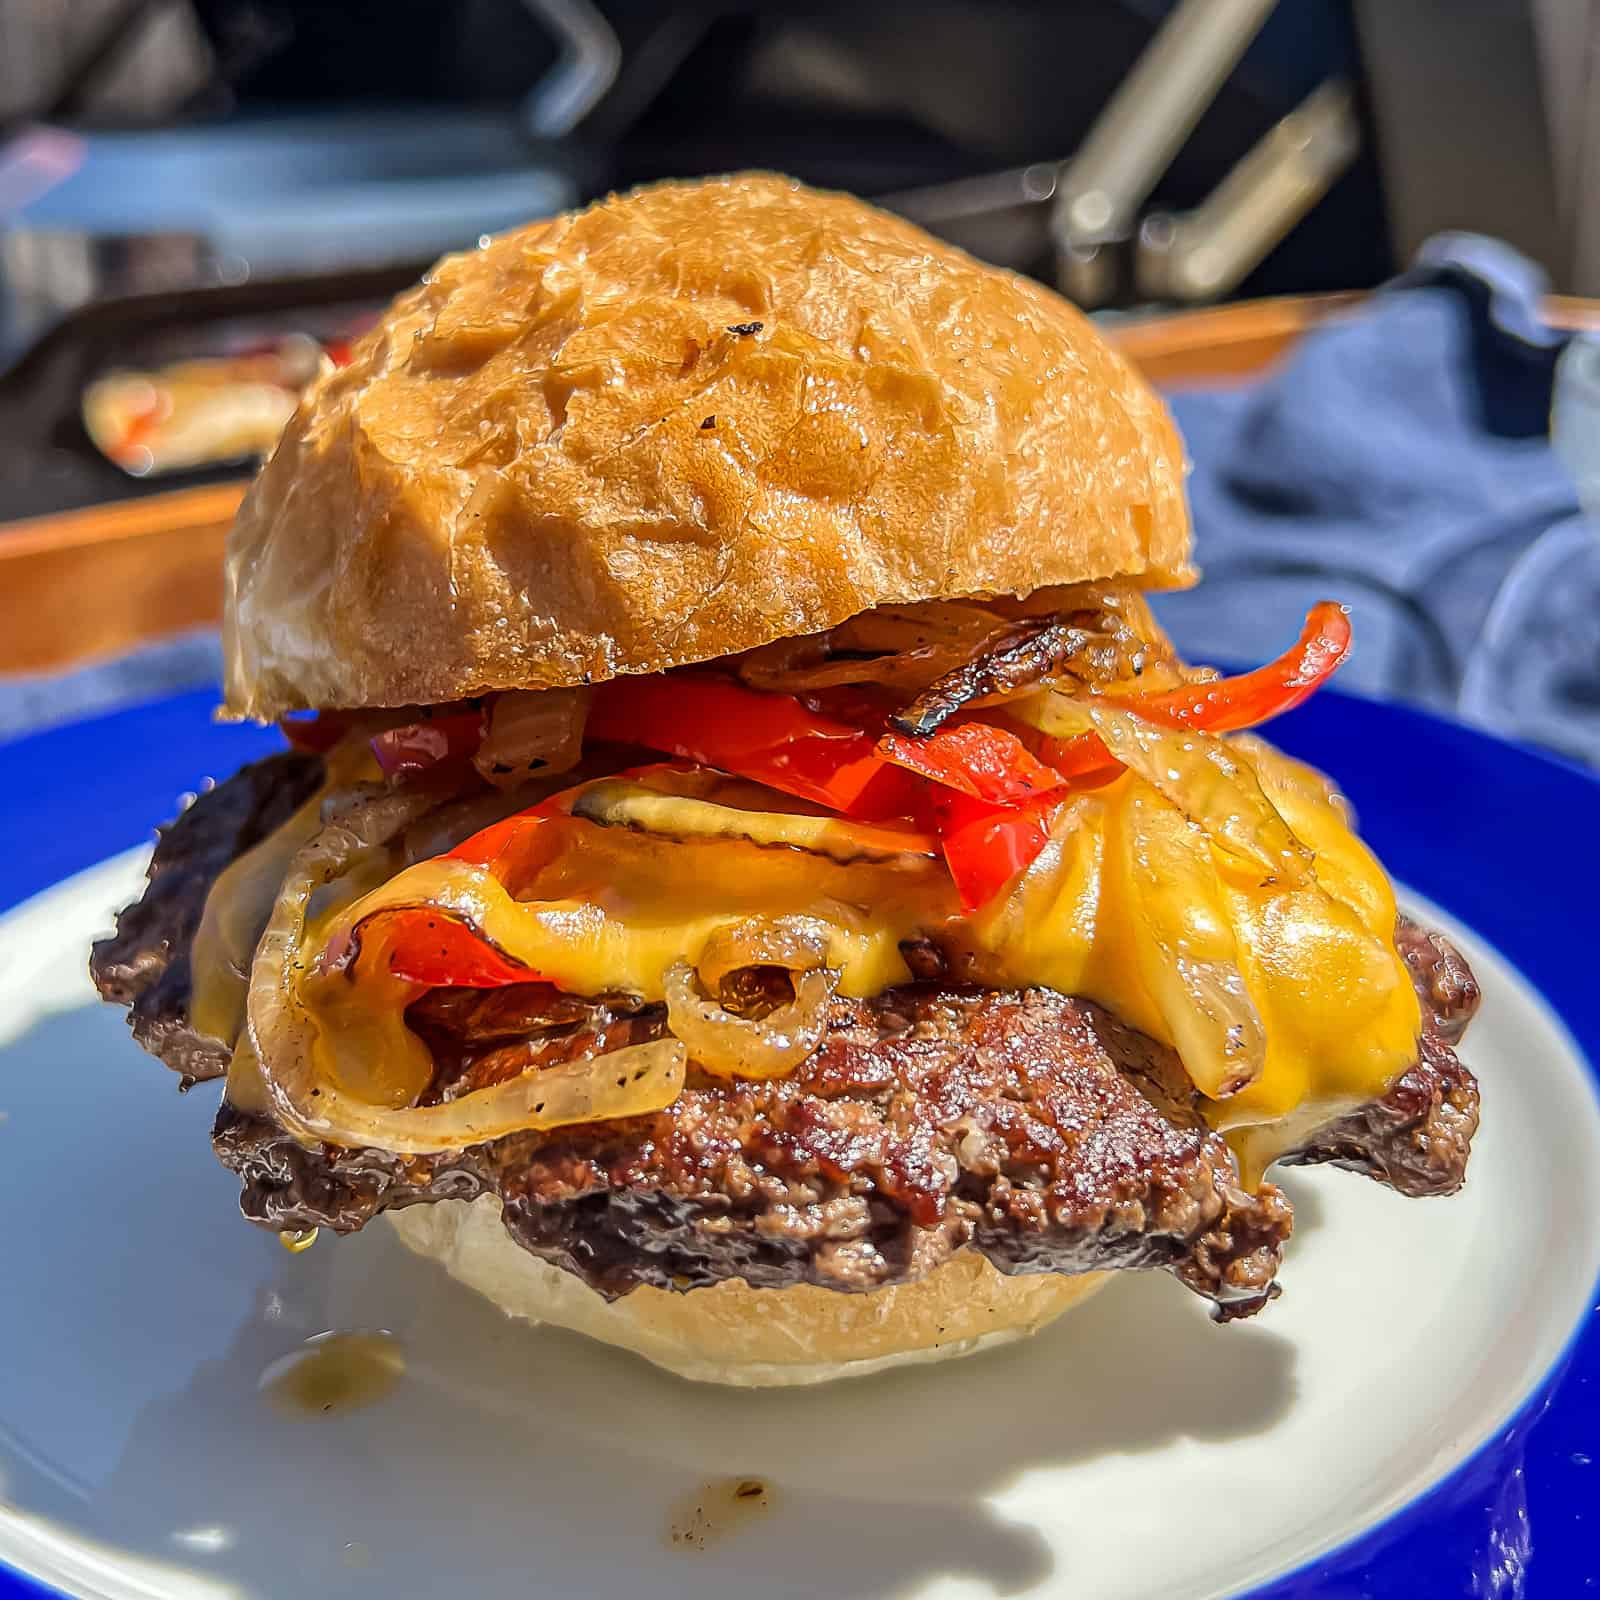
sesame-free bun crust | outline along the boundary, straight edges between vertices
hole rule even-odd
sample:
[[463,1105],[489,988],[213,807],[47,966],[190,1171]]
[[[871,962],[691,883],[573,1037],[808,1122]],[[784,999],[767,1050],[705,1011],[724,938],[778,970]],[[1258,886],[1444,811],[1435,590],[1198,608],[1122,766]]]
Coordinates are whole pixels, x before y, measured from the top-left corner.
[[1004,1276],[977,1252],[964,1251],[920,1280],[867,1293],[845,1293],[804,1284],[784,1289],[751,1289],[739,1279],[683,1293],[644,1287],[609,1303],[581,1280],[522,1249],[502,1225],[498,1197],[482,1196],[471,1202],[445,1201],[384,1213],[410,1249],[436,1262],[512,1316],[572,1330],[625,1349],[687,1379],[743,1386],[790,1386],[863,1375],[897,1365],[944,1360],[1031,1335],[1102,1286],[1109,1274]]
[[227,710],[266,719],[295,708],[439,702],[482,690],[560,686],[675,667],[828,627],[873,606],[1120,577],[1159,587],[1189,581],[1181,443],[1160,401],[1075,309],[1033,282],[981,264],[903,221],[853,199],[762,174],[647,188],[513,232],[441,263],[311,389],[246,498],[228,543],[224,627]]

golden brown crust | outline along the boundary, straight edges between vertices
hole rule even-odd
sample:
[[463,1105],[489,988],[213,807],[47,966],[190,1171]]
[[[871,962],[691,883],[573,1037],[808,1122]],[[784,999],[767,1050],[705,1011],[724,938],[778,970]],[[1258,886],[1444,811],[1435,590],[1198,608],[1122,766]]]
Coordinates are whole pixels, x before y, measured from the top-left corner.
[[513,232],[439,264],[307,397],[244,503],[227,547],[225,636],[228,710],[264,718],[298,707],[436,702],[487,689],[554,686],[666,669],[828,627],[870,606],[1124,576],[1155,586],[1189,579],[1180,441],[1159,400],[1076,311],[1035,283],[989,267],[858,201],[759,174],[659,186]]

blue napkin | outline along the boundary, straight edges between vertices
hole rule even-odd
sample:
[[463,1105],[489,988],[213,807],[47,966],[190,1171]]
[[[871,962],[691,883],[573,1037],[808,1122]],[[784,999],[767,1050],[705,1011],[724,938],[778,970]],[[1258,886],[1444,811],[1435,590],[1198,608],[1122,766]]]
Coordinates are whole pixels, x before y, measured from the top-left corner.
[[[1565,340],[1538,320],[1543,279],[1533,264],[1491,239],[1449,234],[1427,244],[1413,268],[1363,304],[1309,335],[1280,370],[1248,388],[1171,395],[1194,465],[1190,484],[1204,584],[1193,592],[1160,598],[1157,609],[1189,659],[1243,662],[1269,658],[1285,647],[1310,603],[1331,596],[1351,605],[1358,646],[1340,681],[1374,695],[1412,700],[1600,764],[1600,542],[1579,514],[1577,491],[1549,442],[1552,387]],[[0,681],[0,736],[218,680],[215,637],[191,635],[57,677]]]
[[1362,305],[1309,335],[1275,373],[1248,388],[1169,395],[1194,465],[1190,485],[1203,585],[1157,602],[1162,619],[1191,660],[1259,661],[1283,649],[1310,603],[1329,596],[1349,603],[1358,643],[1340,682],[1376,696],[1411,700],[1600,763],[1600,542],[1580,515],[1576,485],[1550,445],[1549,424],[1557,364],[1567,341],[1538,320],[1544,280],[1533,264],[1494,240],[1447,234],[1426,245],[1413,268]]

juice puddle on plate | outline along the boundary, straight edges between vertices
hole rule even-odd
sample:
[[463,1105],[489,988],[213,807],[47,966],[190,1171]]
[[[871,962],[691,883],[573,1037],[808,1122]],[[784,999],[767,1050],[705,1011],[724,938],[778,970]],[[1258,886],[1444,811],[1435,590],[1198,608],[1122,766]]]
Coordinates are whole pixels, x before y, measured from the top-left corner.
[[328,1332],[308,1340],[298,1349],[268,1365],[258,1382],[258,1390],[277,1408],[295,1416],[311,1417],[348,1411],[376,1403],[393,1391],[406,1370],[404,1352],[393,1334],[378,1332]]

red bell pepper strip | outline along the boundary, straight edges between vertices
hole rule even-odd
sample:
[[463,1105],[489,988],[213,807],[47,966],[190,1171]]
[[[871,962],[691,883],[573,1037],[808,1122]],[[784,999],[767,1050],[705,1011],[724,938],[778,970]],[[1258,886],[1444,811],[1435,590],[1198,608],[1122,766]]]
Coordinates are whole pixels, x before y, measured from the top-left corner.
[[597,689],[585,731],[589,738],[642,746],[752,780],[863,820],[908,814],[915,800],[911,783],[876,755],[874,734],[813,712],[793,696],[757,691],[713,675],[686,675],[613,680]]
[[352,719],[350,712],[323,711],[308,717],[284,717],[279,720],[279,728],[289,743],[296,749],[312,753],[325,754],[341,741],[351,729]]
[[1062,787],[1063,778],[1037,759],[1015,734],[985,722],[974,721],[944,726],[927,738],[913,738],[890,732],[877,743],[879,756],[938,784],[993,805],[1013,807],[1026,804],[1036,796]]
[[[590,780],[585,780],[548,796],[533,806],[482,828],[445,854],[447,859],[459,860],[488,868],[505,882],[508,872],[525,853],[532,836],[545,821],[570,810],[573,801]],[[617,777],[636,778],[655,771],[668,769],[666,763],[619,771]]]
[[[426,987],[493,987],[541,980],[538,973],[497,950],[471,924],[452,914],[424,904],[396,907],[377,912],[370,921],[387,954],[389,970],[398,977]],[[504,881],[525,854],[535,832],[547,819],[569,805],[573,790],[568,790],[478,831],[446,854],[445,858],[482,866]]]
[[447,857],[492,869],[501,858],[508,854],[515,843],[544,819],[529,812],[520,812],[488,826],[468,838],[447,853]]
[[1155,721],[1220,733],[1251,728],[1296,707],[1322,685],[1348,656],[1353,638],[1347,610],[1336,602],[1324,601],[1311,608],[1297,643],[1277,659],[1247,673],[1137,698],[1139,714]]
[[[1157,693],[1119,697],[1112,703],[1144,719],[1167,726],[1222,733],[1254,727],[1297,706],[1326,681],[1348,655],[1353,635],[1345,607],[1327,600],[1312,607],[1297,644],[1274,661],[1245,674]],[[1116,766],[1097,734],[1086,733],[1067,739],[1042,739],[1037,747],[1041,759],[1074,784]]]
[[995,805],[953,790],[938,789],[931,803],[932,817],[964,912],[970,912],[990,902],[1006,885],[1033,862],[1047,843],[1049,800],[1037,800],[1019,807]]
[[426,987],[495,987],[540,981],[539,973],[501,952],[480,933],[455,915],[428,906],[377,912],[371,920],[380,926],[373,931],[387,948],[389,970],[397,978]]
[[445,762],[469,760],[482,742],[485,718],[481,710],[444,714],[386,730],[370,740],[373,753],[385,776],[391,778],[427,771]]
[[[471,926],[425,906],[399,907],[378,913],[389,952],[390,970],[405,979],[430,986],[487,987],[540,980],[538,974],[496,951]],[[546,797],[540,803],[483,828],[446,853],[445,858],[483,867],[515,890],[515,879],[525,874],[529,851],[541,826],[552,817],[569,811],[574,797],[587,785],[579,783]],[[618,776],[639,777],[664,769],[662,764],[625,771]]]

